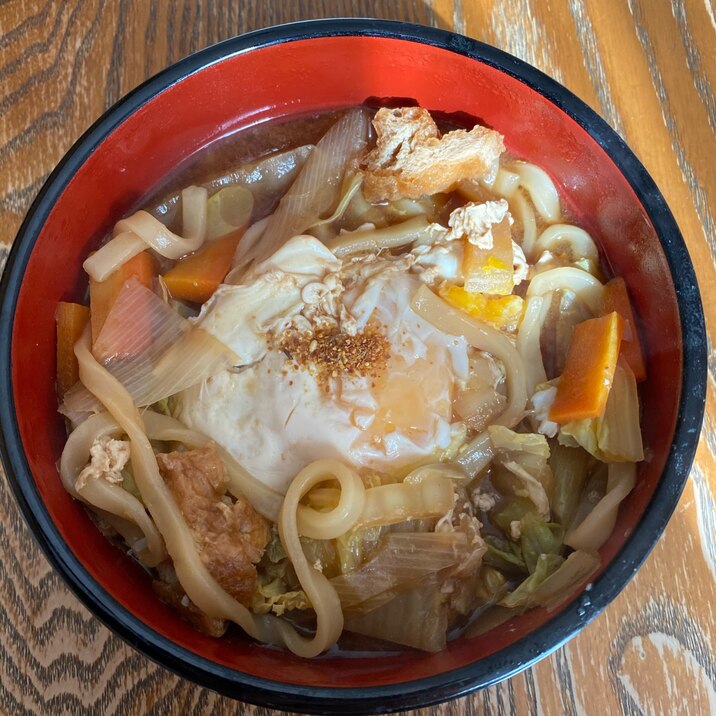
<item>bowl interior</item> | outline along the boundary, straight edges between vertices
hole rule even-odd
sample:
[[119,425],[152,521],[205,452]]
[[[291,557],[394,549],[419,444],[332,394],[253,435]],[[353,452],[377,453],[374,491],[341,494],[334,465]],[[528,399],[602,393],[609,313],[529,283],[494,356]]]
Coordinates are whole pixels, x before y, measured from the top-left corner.
[[654,492],[671,445],[680,397],[682,357],[678,306],[668,265],[652,225],[637,197],[608,155],[583,127],[526,84],[489,65],[432,45],[379,37],[321,37],[277,44],[227,57],[175,83],[137,109],[91,152],[82,166],[65,187],[40,232],[26,270],[17,305],[12,338],[12,376],[17,417],[27,460],[43,502],[66,544],[93,577],[124,608],[154,630],[197,655],[241,672],[307,686],[365,686],[413,680],[462,667],[511,645],[553,616],[537,609],[481,637],[457,640],[443,653],[432,655],[406,653],[398,657],[374,655],[370,658],[328,656],[310,662],[249,642],[237,631],[218,641],[197,633],[154,597],[146,573],[96,531],[81,507],[63,490],[55,466],[66,438],[55,395],[55,307],[59,300],[81,300],[84,293],[83,259],[111,227],[177,165],[216,139],[260,122],[286,116],[398,97],[444,113],[464,113],[504,134],[509,151],[546,169],[556,182],[571,214],[595,236],[615,274],[624,276],[634,299],[647,352],[649,379],[642,389],[644,438],[649,459],[640,466],[638,484],[621,509],[616,528],[601,552],[605,566],[613,559],[641,517]]

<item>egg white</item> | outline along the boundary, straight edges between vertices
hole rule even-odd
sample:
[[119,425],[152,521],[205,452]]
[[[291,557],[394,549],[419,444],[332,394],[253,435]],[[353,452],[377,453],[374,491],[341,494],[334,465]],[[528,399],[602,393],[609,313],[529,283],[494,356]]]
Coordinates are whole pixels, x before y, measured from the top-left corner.
[[[468,378],[468,347],[463,338],[446,335],[417,316],[410,308],[410,300],[422,281],[455,272],[459,262],[450,246],[431,253],[422,248],[415,255],[363,257],[359,260],[340,261],[312,236],[300,236],[290,240],[277,254],[252,272],[251,280],[240,286],[222,286],[202,311],[197,323],[236,351],[242,368],[238,372],[226,371],[182,393],[178,405],[179,418],[189,426],[203,432],[227,449],[248,471],[271,487],[284,493],[294,476],[307,464],[320,458],[336,458],[356,467],[390,473],[439,453],[450,445],[461,426],[452,422],[452,398],[457,383]],[[279,333],[288,326],[325,325],[333,320],[350,332],[361,331],[370,320],[379,323],[390,344],[390,360],[381,375],[331,377],[327,391],[310,367],[297,369],[266,337],[272,332]],[[322,303],[307,305],[314,295],[323,295]]]

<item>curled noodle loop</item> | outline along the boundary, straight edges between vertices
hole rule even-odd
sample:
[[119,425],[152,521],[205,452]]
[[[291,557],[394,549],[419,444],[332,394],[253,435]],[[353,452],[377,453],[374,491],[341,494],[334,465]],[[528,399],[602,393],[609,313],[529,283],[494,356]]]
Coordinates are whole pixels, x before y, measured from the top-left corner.
[[[295,477],[291,484],[284,500],[283,510],[295,500],[297,517],[297,528],[300,535],[315,539],[334,539],[344,534],[356,523],[363,511],[365,503],[365,489],[362,481],[356,472],[339,461],[326,459],[316,461],[310,464]],[[298,502],[312,488],[329,479],[337,479],[340,485],[340,498],[335,508],[327,512],[321,512]]]
[[104,281],[115,271],[132,258],[150,247],[165,258],[177,259],[200,248],[205,241],[207,225],[207,190],[202,187],[190,186],[182,191],[184,237],[175,234],[157,219],[146,211],[140,210],[131,216],[116,223],[112,239],[84,262],[83,267],[94,281]]
[[146,541],[146,550],[137,555],[145,566],[152,567],[157,565],[167,557],[163,539],[141,502],[121,486],[106,481],[100,478],[87,480],[84,485],[77,485],[77,478],[87,463],[91,447],[96,440],[105,436],[115,438],[120,437],[124,432],[108,413],[101,413],[90,417],[70,434],[63,450],[60,462],[60,474],[63,485],[70,494],[93,507],[120,518],[138,527]]
[[[343,629],[344,618],[340,601],[334,587],[322,573],[308,563],[300,542],[300,534],[318,539],[333,539],[345,533],[355,524],[363,510],[365,499],[365,491],[362,481],[356,472],[336,460],[319,460],[310,464],[295,477],[287,491],[278,521],[280,538],[303,589],[317,614],[317,626],[315,635],[311,640],[307,640],[296,633],[283,635],[287,646],[293,651],[303,656],[314,656],[336,643]],[[300,504],[300,500],[315,486],[331,478],[337,479],[341,488],[341,495],[337,506],[332,510],[322,513]]]

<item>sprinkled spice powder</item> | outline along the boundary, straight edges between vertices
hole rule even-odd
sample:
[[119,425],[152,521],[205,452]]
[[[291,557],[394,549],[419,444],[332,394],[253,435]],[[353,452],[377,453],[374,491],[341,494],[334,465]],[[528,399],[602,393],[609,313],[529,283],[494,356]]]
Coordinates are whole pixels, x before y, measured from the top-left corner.
[[360,376],[375,375],[385,368],[390,354],[390,343],[376,325],[369,325],[362,333],[351,335],[341,332],[336,328],[317,329],[310,334],[293,331],[285,331],[278,340],[278,346],[293,363],[295,368],[307,367],[313,369],[319,378],[326,379],[345,375]]

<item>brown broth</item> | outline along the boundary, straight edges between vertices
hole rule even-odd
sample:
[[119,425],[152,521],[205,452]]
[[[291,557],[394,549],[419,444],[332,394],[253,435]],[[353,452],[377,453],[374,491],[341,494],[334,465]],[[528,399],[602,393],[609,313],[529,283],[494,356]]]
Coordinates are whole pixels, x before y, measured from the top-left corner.
[[[157,187],[142,201],[142,207],[146,207],[173,231],[180,232],[181,228],[175,208],[175,202],[181,190],[190,185],[201,185],[228,174],[242,166],[272,154],[309,144],[315,144],[343,113],[341,109],[326,112],[311,114],[263,123],[221,138],[192,155],[182,163]],[[254,222],[272,211],[275,206],[267,205],[260,208],[259,213],[253,216]]]

